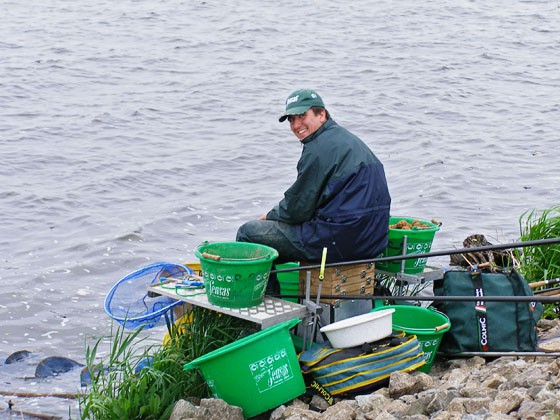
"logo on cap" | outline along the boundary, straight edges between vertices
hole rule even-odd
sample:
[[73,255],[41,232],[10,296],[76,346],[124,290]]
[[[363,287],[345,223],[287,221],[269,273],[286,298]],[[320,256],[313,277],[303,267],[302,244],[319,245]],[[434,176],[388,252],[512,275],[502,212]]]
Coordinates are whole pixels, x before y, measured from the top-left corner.
[[291,97],[287,99],[286,104],[287,105],[291,104],[292,103],[297,102],[299,99],[299,95],[298,95]]

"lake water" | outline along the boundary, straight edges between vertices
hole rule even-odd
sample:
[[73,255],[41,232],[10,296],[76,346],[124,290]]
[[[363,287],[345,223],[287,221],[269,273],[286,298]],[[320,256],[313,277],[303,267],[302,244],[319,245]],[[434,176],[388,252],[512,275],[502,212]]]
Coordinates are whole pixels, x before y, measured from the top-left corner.
[[[15,398],[5,396],[7,391],[72,392],[79,386],[75,372],[45,382],[22,378],[33,374],[33,364],[43,356],[66,356],[84,362],[86,344],[110,333],[111,321],[102,308],[109,287],[125,275],[155,261],[195,261],[194,251],[202,241],[234,240],[238,225],[269,210],[293,181],[301,147],[286,124],[277,123],[286,97],[301,86],[317,89],[335,120],[361,137],[384,163],[392,197],[392,214],[439,220],[444,224],[434,240],[433,251],[461,247],[463,239],[471,233],[484,233],[491,242],[511,242],[519,238],[519,218],[524,212],[559,204],[560,72],[560,7],[558,1],[438,1],[425,4],[413,1],[249,1],[243,2],[131,0],[94,2],[53,0],[22,2],[2,1],[0,33],[0,259],[0,362],[17,350],[33,351],[35,359],[16,372],[0,365],[0,400],[4,409],[11,398],[21,410],[68,417],[69,406],[76,417],[76,401],[57,398]],[[447,264],[445,257],[434,263]]]

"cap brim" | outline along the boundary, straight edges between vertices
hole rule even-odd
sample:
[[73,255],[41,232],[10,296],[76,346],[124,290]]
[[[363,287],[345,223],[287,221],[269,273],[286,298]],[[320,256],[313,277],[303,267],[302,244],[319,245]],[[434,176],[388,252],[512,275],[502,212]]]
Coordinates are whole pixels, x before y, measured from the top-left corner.
[[312,107],[308,105],[297,107],[292,108],[279,118],[279,122],[283,122],[291,115],[297,115],[301,114],[305,112]]

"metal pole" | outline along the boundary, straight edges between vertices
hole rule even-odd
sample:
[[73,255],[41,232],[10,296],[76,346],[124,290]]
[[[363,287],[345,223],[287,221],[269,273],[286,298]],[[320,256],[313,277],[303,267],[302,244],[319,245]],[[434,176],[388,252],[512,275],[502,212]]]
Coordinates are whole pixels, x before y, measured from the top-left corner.
[[[331,263],[325,265],[325,267],[335,267],[355,264],[407,260],[405,259],[423,258],[475,252],[494,250],[498,250],[536,246],[560,244],[560,238],[549,238],[547,239],[511,243],[495,245],[490,245],[477,247],[443,250],[426,253],[399,255],[388,257],[382,257],[370,259]],[[311,265],[305,266],[276,270],[271,271],[273,272],[286,272],[320,268],[320,265]]]
[[[560,295],[554,296],[486,296],[482,297],[472,296],[410,296],[406,295],[402,296],[372,295],[322,295],[320,299],[351,300],[393,300],[422,301],[432,301],[436,302],[443,301],[478,301],[482,300],[486,302],[494,301],[495,302],[544,302],[549,303],[560,302]],[[286,297],[290,298],[303,297],[299,295],[281,295],[281,297]],[[311,296],[311,298],[316,298],[316,296]]]
[[530,352],[513,351],[511,352],[496,352],[491,351],[487,352],[466,352],[456,353],[450,354],[437,352],[438,355],[450,358],[455,357],[472,357],[476,356],[489,357],[505,357],[509,356],[516,357],[529,356],[552,357],[556,357],[560,356],[560,352],[538,352],[540,351]]

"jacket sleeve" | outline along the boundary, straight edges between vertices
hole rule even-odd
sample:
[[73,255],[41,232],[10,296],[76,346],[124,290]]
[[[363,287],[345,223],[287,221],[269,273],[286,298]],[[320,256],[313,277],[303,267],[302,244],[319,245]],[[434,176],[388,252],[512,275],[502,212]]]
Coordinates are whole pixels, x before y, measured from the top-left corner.
[[267,215],[267,220],[274,220],[292,224],[299,224],[312,219],[316,212],[321,195],[326,183],[325,171],[318,156],[306,152],[305,147],[297,166],[298,175],[296,180],[286,191],[283,198]]

